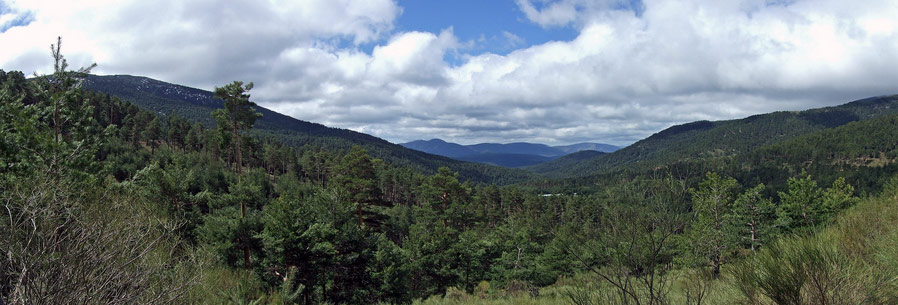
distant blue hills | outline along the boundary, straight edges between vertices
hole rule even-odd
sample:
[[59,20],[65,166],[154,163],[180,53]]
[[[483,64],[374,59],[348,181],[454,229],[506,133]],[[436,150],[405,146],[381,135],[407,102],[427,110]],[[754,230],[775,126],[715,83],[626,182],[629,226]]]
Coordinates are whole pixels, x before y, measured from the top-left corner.
[[521,142],[503,144],[493,143],[484,143],[469,145],[463,145],[449,142],[439,139],[417,140],[399,145],[411,149],[464,161],[483,163],[507,167],[525,167],[553,160],[562,156],[582,151],[594,151],[602,153],[608,153],[616,151],[620,148],[613,145],[598,143],[583,143],[561,146],[551,146],[540,144]]

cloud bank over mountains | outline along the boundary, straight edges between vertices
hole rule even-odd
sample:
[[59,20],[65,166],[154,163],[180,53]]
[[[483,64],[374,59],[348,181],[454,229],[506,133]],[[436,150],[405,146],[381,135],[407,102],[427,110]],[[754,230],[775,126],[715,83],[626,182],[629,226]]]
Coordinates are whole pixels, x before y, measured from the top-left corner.
[[[405,13],[400,3],[386,0],[228,1],[226,6],[216,1],[28,1],[3,1],[0,12],[0,69],[45,73],[52,69],[48,48],[58,35],[63,37],[63,51],[73,67],[98,62],[97,73],[142,75],[208,90],[234,80],[254,81],[253,99],[264,106],[303,120],[369,133],[396,142],[437,137],[460,143],[528,141],[555,145],[586,141],[627,144],[674,124],[704,119],[729,119],[778,110],[794,110],[838,104],[862,97],[898,93],[898,5],[895,1],[701,1],[647,1],[517,0],[521,22],[530,22],[545,28],[570,27],[579,33],[573,40],[528,45],[525,33],[513,33],[517,49],[502,55],[486,52],[467,54],[476,41],[461,41],[449,27],[437,33],[422,31],[395,31],[397,17]],[[448,56],[461,56],[461,63],[449,63]]]

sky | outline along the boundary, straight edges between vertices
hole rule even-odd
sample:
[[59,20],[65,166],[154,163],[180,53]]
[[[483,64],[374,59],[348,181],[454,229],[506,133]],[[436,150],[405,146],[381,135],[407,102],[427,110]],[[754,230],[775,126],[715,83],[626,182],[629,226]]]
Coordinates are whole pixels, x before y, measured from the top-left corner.
[[395,143],[434,138],[465,144],[524,141],[556,145],[591,141],[625,146],[673,125],[699,120],[734,119],[771,111],[798,110],[836,105],[867,97],[898,93],[898,1],[791,0],[596,0],[398,0],[222,0],[102,0],[90,1],[0,0],[0,69],[44,73],[53,70],[49,47],[61,35],[63,52],[72,68],[97,63],[94,73],[139,75],[207,90],[238,80],[255,82],[251,100],[263,106],[299,119],[371,134]]

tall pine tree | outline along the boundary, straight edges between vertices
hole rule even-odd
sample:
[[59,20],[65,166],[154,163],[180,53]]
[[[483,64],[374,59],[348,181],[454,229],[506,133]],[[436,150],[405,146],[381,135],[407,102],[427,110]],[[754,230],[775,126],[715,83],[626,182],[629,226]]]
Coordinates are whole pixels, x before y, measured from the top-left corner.
[[[252,82],[245,85],[240,81],[234,81],[233,83],[220,87],[216,87],[214,91],[214,97],[224,100],[224,108],[216,110],[212,113],[218,124],[219,130],[225,130],[230,129],[233,137],[233,145],[235,157],[236,169],[239,180],[242,173],[242,164],[240,144],[240,131],[246,129],[251,129],[257,118],[262,116],[254,110],[255,103],[249,101],[250,94],[246,93],[254,87]],[[244,245],[244,267],[249,270],[249,250],[248,246]],[[241,218],[246,219],[246,203],[241,200]]]

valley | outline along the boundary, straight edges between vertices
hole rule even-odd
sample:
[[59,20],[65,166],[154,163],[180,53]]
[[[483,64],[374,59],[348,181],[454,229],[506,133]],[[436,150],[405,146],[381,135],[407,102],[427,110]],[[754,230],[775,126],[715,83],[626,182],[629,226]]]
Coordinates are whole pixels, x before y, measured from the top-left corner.
[[[183,237],[219,249],[209,254],[224,260],[223,271],[263,265],[270,271],[249,271],[253,285],[277,285],[264,279],[273,272],[315,271],[287,279],[304,287],[358,287],[351,281],[375,281],[381,289],[363,298],[392,302],[444,303],[448,300],[476,303],[511,300],[516,303],[600,302],[614,293],[667,294],[673,302],[687,301],[697,288],[721,291],[707,297],[712,304],[753,297],[739,292],[727,278],[753,276],[770,271],[764,260],[780,260],[777,253],[798,247],[803,251],[822,251],[817,246],[841,244],[854,237],[844,235],[844,226],[857,226],[857,217],[888,204],[898,169],[894,161],[898,152],[898,96],[874,97],[825,108],[763,114],[729,121],[701,121],[672,126],[624,148],[592,143],[560,147],[528,143],[458,145],[437,139],[396,145],[369,135],[296,120],[255,105],[260,120],[245,136],[246,179],[234,181],[234,154],[216,138],[211,113],[223,105],[212,93],[138,77],[124,76],[103,77],[89,76],[84,87],[118,101],[107,107],[132,103],[142,110],[127,110],[118,124],[127,131],[128,117],[159,118],[169,130],[155,139],[121,133],[114,142],[132,143],[104,153],[115,177],[169,197],[150,197],[192,212],[185,220],[196,225]],[[356,294],[296,289],[299,303],[357,303]],[[205,129],[205,139],[188,145],[172,133],[181,119]],[[844,278],[869,284],[886,299],[894,282],[885,277],[866,278],[848,270]],[[868,256],[845,256],[851,249],[838,247],[831,254],[867,268],[890,268]],[[682,282],[682,288],[654,288],[629,269],[645,268],[662,283]],[[256,229],[229,227],[226,222],[249,219],[233,210],[236,203],[247,204]],[[282,298],[277,292],[228,290],[231,298]],[[715,210],[752,226],[707,217]],[[342,279],[330,270],[336,266],[353,270]],[[755,278],[751,285],[762,287],[774,279]],[[762,290],[763,298],[778,298],[775,291]],[[198,283],[196,294],[202,296],[208,284]],[[305,240],[306,234],[320,234],[321,239]],[[827,271],[848,267],[836,262]],[[252,234],[251,240],[228,234]],[[211,168],[220,178],[205,177]],[[315,255],[332,261],[309,261]],[[188,178],[180,188],[177,181],[186,174]],[[301,224],[290,220],[307,214]],[[630,232],[614,229],[631,224]],[[724,248],[724,252],[692,252]],[[349,252],[328,252],[331,247]],[[216,206],[210,199],[226,203]],[[651,223],[655,230],[644,230]]]
[[439,139],[420,140],[399,144],[404,147],[432,154],[439,155],[459,160],[496,165],[505,167],[520,168],[547,162],[566,155],[583,151],[593,151],[607,153],[618,150],[618,146],[596,143],[582,143],[560,146],[548,146],[543,144],[523,143],[510,143],[506,144],[484,143],[469,145],[462,145],[454,143],[448,143]]
[[[701,1],[387,1],[213,2],[0,2],[0,187],[0,304],[374,304],[779,305],[898,304],[898,80],[896,4],[875,0],[860,3],[785,1],[708,3]],[[59,32],[74,38],[64,57]],[[47,61],[44,38],[56,36]]]

